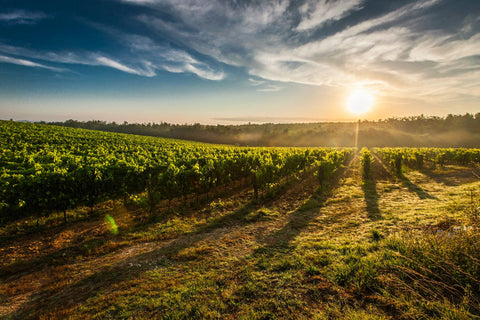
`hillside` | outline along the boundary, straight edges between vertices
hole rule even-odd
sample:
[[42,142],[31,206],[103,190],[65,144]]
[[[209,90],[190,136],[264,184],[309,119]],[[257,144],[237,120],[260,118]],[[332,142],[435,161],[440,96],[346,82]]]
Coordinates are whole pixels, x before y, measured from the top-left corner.
[[[50,123],[55,125],[114,132],[132,133],[141,135],[174,138],[213,143],[220,143],[245,146],[268,146],[353,147],[355,143],[355,137],[357,126],[357,122],[338,122],[275,124],[219,125],[178,125],[166,123],[152,123],[138,124],[125,122],[121,124],[98,121],[90,121],[84,122],[72,120]],[[444,117],[428,117],[422,116],[403,118],[393,118],[375,121],[361,121],[359,127],[359,145],[369,147],[480,147],[480,113],[473,115],[468,113],[464,115],[448,115]]]
[[248,148],[203,144],[177,140],[112,133],[37,124],[0,121],[0,142],[3,147],[0,156],[0,223],[25,216],[34,215],[38,218],[53,211],[63,211],[66,222],[66,210],[82,206],[93,208],[99,202],[111,199],[126,198],[139,193],[148,192],[146,202],[152,211],[157,203],[163,200],[171,201],[175,198],[182,197],[186,200],[187,196],[194,194],[198,198],[205,194],[207,198],[221,188],[225,189],[241,183],[254,187],[256,196],[277,187],[279,182],[305,170],[321,161],[328,164],[322,174],[326,177],[332,174],[336,167],[347,160],[352,150],[347,149],[315,148],[310,149],[292,148]]

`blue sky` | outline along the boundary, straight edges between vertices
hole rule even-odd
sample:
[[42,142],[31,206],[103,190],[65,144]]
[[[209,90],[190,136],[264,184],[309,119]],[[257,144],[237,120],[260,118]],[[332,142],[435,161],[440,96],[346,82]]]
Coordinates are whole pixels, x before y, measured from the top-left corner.
[[429,0],[409,1],[359,0],[277,1],[155,0],[124,0],[44,1],[0,0],[0,118],[26,119],[31,120],[100,119],[109,121],[194,123],[238,123],[252,121],[282,122],[291,121],[344,120],[355,118],[346,110],[345,102],[350,92],[360,87],[374,95],[375,105],[363,118],[374,119],[418,114],[443,115],[450,113],[480,112],[480,0]]

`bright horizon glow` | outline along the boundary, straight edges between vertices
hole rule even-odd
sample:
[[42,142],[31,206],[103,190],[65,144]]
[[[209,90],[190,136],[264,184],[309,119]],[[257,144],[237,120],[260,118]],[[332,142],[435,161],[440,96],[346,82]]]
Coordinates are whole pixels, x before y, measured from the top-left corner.
[[347,109],[352,113],[358,116],[369,111],[373,105],[374,101],[372,94],[366,90],[362,88],[360,88],[351,93],[347,100]]

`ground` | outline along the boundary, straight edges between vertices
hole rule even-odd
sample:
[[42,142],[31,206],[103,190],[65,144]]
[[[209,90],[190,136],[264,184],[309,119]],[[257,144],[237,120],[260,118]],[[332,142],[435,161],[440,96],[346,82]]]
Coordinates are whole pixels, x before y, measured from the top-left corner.
[[[99,207],[95,216],[65,223],[60,218],[31,233],[31,221],[19,221],[3,227],[0,249],[0,317],[8,319],[162,318],[167,319],[336,319],[442,318],[449,312],[459,318],[475,313],[475,295],[462,307],[453,307],[456,295],[445,293],[442,299],[429,298],[427,284],[423,287],[415,268],[393,263],[402,257],[412,260],[397,244],[421,232],[437,238],[458,230],[470,230],[478,204],[480,185],[479,170],[467,167],[449,166],[442,168],[406,172],[400,177],[393,176],[381,160],[375,157],[370,179],[363,179],[358,156],[342,169],[328,186],[320,187],[312,172],[286,183],[279,191],[257,202],[252,200],[252,189],[240,187],[212,200],[186,206],[178,202],[170,208],[160,207],[152,218],[136,205],[124,206],[121,201],[111,201]],[[107,213],[114,218],[119,228],[119,234],[112,233],[104,218]],[[415,301],[425,299],[420,305]]]

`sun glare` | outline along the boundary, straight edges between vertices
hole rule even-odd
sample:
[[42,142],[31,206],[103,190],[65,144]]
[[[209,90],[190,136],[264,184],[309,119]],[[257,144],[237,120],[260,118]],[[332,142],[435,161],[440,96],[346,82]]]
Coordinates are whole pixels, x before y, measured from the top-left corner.
[[363,89],[358,89],[351,93],[347,100],[347,109],[352,113],[358,116],[359,115],[369,111],[373,104],[373,97],[367,90]]

